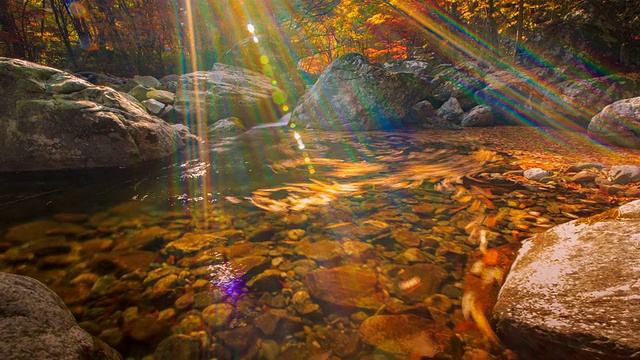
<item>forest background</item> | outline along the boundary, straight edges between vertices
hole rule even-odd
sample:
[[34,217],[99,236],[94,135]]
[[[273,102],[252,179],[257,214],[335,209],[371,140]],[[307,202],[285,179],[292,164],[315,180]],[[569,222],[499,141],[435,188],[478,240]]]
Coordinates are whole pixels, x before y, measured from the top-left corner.
[[640,67],[640,7],[635,0],[516,0],[456,1],[399,0],[62,0],[0,0],[0,56],[24,59],[74,72],[93,71],[117,76],[178,74],[199,70],[209,70],[216,61],[254,69],[270,75],[276,65],[283,71],[301,70],[315,75],[340,55],[359,51],[375,62],[397,59],[422,59],[438,64],[493,57],[506,60],[560,63],[570,58],[597,65],[588,67],[606,72],[632,70]]

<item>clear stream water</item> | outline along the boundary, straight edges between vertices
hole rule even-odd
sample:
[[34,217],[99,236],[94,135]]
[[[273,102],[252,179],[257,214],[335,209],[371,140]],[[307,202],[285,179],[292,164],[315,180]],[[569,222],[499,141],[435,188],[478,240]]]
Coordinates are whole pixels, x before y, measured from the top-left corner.
[[[83,327],[121,352],[126,358],[141,359],[155,353],[155,359],[209,358],[294,359],[390,359],[437,354],[440,358],[460,358],[464,352],[483,351],[505,358],[504,348],[493,345],[462,317],[460,308],[467,255],[478,248],[469,223],[487,228],[490,247],[513,243],[575,217],[596,214],[616,205],[607,199],[592,200],[589,192],[570,192],[557,182],[535,185],[517,176],[523,160],[491,140],[493,130],[419,133],[295,133],[283,127],[258,128],[235,137],[213,139],[214,143],[138,169],[0,175],[0,271],[29,275],[44,282],[61,296]],[[380,315],[419,316],[431,331],[398,329],[387,323],[392,345],[379,344],[363,324]],[[347,268],[373,275],[377,282],[373,288],[349,289],[350,284],[333,283]],[[558,158],[571,147],[550,145],[542,151],[532,148],[523,157]],[[363,306],[371,297],[387,301],[386,306]],[[320,291],[330,292],[345,295],[338,300]],[[507,137],[524,131],[509,129]]]

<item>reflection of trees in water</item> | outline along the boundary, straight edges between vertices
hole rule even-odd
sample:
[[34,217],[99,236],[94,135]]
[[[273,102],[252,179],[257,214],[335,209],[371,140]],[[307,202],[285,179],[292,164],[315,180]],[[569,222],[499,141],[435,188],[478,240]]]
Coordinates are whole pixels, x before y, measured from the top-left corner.
[[[308,152],[308,156],[303,160],[289,159],[270,166],[274,171],[283,172],[302,169],[311,165],[316,170],[315,175],[306,182],[291,182],[279,187],[265,188],[254,191],[247,199],[256,206],[268,211],[277,212],[291,210],[297,211],[313,206],[325,205],[340,196],[353,196],[368,191],[390,191],[418,187],[425,181],[435,183],[448,179],[453,179],[478,173],[489,163],[500,160],[495,152],[483,150],[470,151],[465,148],[445,144],[417,142],[415,138],[398,136],[386,136],[380,137],[364,136],[357,142],[343,142],[346,137],[333,135]],[[330,156],[337,153],[344,155],[340,158],[320,157],[324,155]],[[284,191],[288,196],[282,197]]]

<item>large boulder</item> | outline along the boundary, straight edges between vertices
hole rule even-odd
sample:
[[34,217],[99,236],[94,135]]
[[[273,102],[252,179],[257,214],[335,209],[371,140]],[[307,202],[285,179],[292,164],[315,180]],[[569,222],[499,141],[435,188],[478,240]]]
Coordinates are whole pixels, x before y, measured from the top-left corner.
[[221,57],[219,62],[255,71],[276,80],[279,88],[286,92],[289,102],[293,104],[304,94],[306,86],[312,84],[311,79],[298,69],[297,62],[291,55],[290,51],[281,51],[290,48],[292,44],[281,37],[262,35],[258,35],[245,38],[235,43],[232,48]]
[[431,85],[427,80],[411,73],[394,73],[386,71],[383,67],[369,63],[362,54],[350,53],[339,58],[329,65],[311,89],[301,98],[292,115],[290,123],[300,127],[330,130],[386,130],[403,127],[402,119],[406,116],[413,105],[429,97],[431,92]]
[[443,103],[454,97],[458,100],[463,110],[468,110],[474,107],[477,103],[474,97],[474,93],[484,88],[486,85],[483,80],[482,76],[486,71],[480,68],[477,64],[469,63],[464,63],[463,66],[442,66],[439,73],[435,76],[431,82],[434,88],[433,95],[436,100]]
[[427,61],[414,59],[415,60],[395,60],[383,63],[382,65],[385,70],[392,73],[408,73],[416,75],[428,81],[432,81],[435,75],[439,70],[439,69]]
[[457,125],[460,125],[461,121],[464,116],[464,112],[460,105],[459,101],[455,97],[451,97],[439,108],[437,112],[437,116],[441,117],[450,122]]
[[474,94],[478,103],[489,106],[493,109],[496,122],[500,124],[535,125],[550,125],[548,118],[540,110],[540,105],[546,93],[546,89],[554,86],[554,77],[545,69],[536,69],[530,70],[513,68],[489,73],[484,79],[487,86]]
[[16,360],[52,359],[81,360],[119,360],[123,359],[117,352],[100,340],[95,338],[78,326],[72,314],[57,295],[37,280],[24,276],[0,273],[0,358]]
[[552,88],[548,88],[541,106],[541,111],[546,114],[555,122],[561,124],[569,120],[586,129],[593,116],[597,114],[606,106],[620,100],[640,96],[640,73],[628,73],[600,77],[584,80],[575,81],[571,80],[563,82]]
[[640,312],[640,287],[638,283],[638,272],[640,268],[640,201],[635,201],[590,218],[576,220],[553,228],[544,233],[538,234],[525,241],[502,288],[494,310],[497,332],[505,343],[512,348],[524,350],[531,359],[636,359],[640,353],[640,323],[637,317]]
[[493,112],[491,108],[485,105],[478,105],[470,110],[462,119],[460,125],[464,127],[471,127],[490,126],[494,124]]
[[591,119],[588,128],[588,132],[607,142],[617,145],[636,148],[640,148],[640,96],[634,98],[621,100],[607,106]]
[[123,94],[108,87],[96,86],[85,80],[59,70],[16,59],[0,58],[0,148],[0,171],[54,170],[105,167],[128,167],[169,156],[184,145],[177,131],[161,120],[148,114],[143,107]]
[[286,102],[287,94],[274,84],[272,79],[262,74],[249,70],[220,63],[216,63],[211,71],[199,71],[182,75],[177,82],[174,107],[187,118],[188,122],[205,121],[209,124],[214,124],[218,119],[233,117],[240,118],[246,126],[276,122],[282,114],[281,108]]

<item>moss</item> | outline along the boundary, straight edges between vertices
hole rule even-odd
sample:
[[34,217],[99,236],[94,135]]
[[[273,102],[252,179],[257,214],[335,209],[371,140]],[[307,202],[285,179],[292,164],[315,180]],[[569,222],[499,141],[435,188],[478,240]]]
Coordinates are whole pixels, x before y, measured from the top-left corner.
[[56,108],[55,101],[51,100],[18,100],[16,103],[16,112],[18,116],[29,116],[38,114],[42,114],[44,112],[50,112]]

